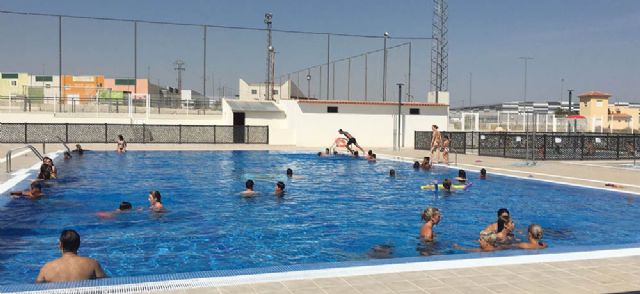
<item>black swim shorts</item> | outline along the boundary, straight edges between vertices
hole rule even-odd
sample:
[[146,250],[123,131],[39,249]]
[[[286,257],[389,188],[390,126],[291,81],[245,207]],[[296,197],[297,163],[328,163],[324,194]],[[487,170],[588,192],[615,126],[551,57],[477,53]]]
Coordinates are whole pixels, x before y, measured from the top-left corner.
[[357,144],[356,142],[356,138],[353,137],[349,139],[347,143],[347,145],[356,144]]

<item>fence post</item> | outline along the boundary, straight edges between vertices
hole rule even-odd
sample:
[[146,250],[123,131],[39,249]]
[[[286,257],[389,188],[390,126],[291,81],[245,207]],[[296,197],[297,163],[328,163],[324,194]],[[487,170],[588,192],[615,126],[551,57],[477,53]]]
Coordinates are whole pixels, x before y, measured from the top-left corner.
[[543,160],[546,160],[547,150],[547,134],[544,134],[543,137]]
[[244,141],[245,144],[249,144],[250,132],[251,127],[249,126],[244,126],[245,130],[246,129]]
[[65,142],[68,143],[69,143],[69,124],[67,123],[65,123]]
[[619,160],[620,158],[620,135],[618,135],[620,134],[616,135],[616,159]]
[[105,144],[109,143],[108,142],[108,127],[107,123],[103,124],[105,125],[105,134],[104,132],[105,138]]
[[580,159],[583,160],[584,158],[584,135],[581,135],[580,138],[581,143],[579,144],[581,145],[580,152]]
[[503,136],[503,157],[506,157],[506,146],[507,136],[506,132]]
[[143,144],[147,142],[145,142],[146,140],[146,127],[144,123],[142,125],[143,128],[142,133],[142,142]]
[[213,140],[214,138],[213,143],[216,144],[217,144],[216,133],[217,126],[215,125],[213,126],[214,132],[214,136]]
[[28,144],[27,129],[27,123],[25,123],[24,126],[24,140],[25,144]]
[[183,125],[179,124],[179,144],[182,144],[182,126]]
[[267,144],[269,144],[269,125],[266,126],[267,130],[266,143]]

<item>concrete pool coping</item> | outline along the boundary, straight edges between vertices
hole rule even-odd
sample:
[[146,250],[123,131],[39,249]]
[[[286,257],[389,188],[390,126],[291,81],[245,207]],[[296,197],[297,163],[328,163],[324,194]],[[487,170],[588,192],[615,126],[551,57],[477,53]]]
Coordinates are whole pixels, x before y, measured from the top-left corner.
[[[311,270],[288,271],[283,273],[269,273],[196,279],[188,283],[184,280],[156,281],[154,286],[143,283],[55,290],[51,289],[50,293],[85,293],[85,290],[115,292],[119,293],[169,290],[173,293],[351,293],[437,293],[464,293],[474,289],[473,293],[511,292],[551,292],[561,288],[565,292],[603,292],[640,290],[640,250],[639,246],[631,248],[565,253],[554,253],[548,248],[544,254],[501,257],[483,257],[480,263],[468,258],[445,261],[403,260],[391,260],[392,264],[359,265]],[[479,166],[476,161],[480,158],[490,174],[500,169],[500,174],[532,180],[542,180],[609,190],[616,190],[603,187],[603,180],[598,179],[597,166],[591,167],[593,176],[580,179],[587,184],[572,182],[575,177],[543,172],[545,168],[556,169],[548,161],[534,168],[514,166],[518,161],[475,156],[466,156],[459,166],[474,167]],[[625,186],[624,192],[634,195],[639,195],[628,175],[621,174],[635,171],[608,169],[607,173],[614,173],[618,183]],[[423,157],[427,152],[414,150],[405,150],[398,152],[384,150],[378,152],[392,158],[399,157],[412,160]],[[262,146],[252,146],[242,150],[316,151],[321,148],[306,148]],[[496,267],[514,275],[512,280],[497,282],[486,272],[497,272]],[[207,146],[197,145],[188,150],[238,150],[237,146]],[[129,148],[133,150],[185,150],[182,145],[158,148],[154,145],[145,145],[140,148]],[[537,263],[544,266],[525,271],[520,268],[530,263]],[[582,278],[574,273],[588,273],[592,280]],[[569,282],[560,282],[558,272],[562,273]],[[405,276],[413,276],[421,278],[412,282]],[[546,286],[561,283],[562,287],[550,288]],[[363,279],[372,282],[359,285],[358,281]],[[548,284],[533,283],[543,278]],[[567,165],[575,170],[585,166]],[[526,173],[543,175],[529,178]],[[423,285],[424,280],[432,281],[432,285]],[[441,276],[443,271],[450,274],[449,278]],[[622,270],[621,264],[626,264],[629,270]],[[469,270],[476,274],[464,276]],[[486,285],[498,284],[497,289]],[[497,283],[485,283],[482,279]],[[582,265],[575,269],[575,264]]]

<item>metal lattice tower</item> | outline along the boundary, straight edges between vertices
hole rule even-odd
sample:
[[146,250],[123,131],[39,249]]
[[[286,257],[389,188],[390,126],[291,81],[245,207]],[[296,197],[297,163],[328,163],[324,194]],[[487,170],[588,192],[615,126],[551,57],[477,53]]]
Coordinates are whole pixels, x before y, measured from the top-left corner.
[[272,13],[265,13],[264,21],[267,26],[267,48],[266,69],[267,73],[266,74],[266,93],[265,100],[273,100],[274,72],[274,49],[272,45]]
[[182,89],[182,71],[184,71],[186,70],[185,66],[184,68],[185,62],[179,59],[174,62],[174,66],[175,66],[174,70],[176,70],[178,74],[178,90],[181,91]]
[[448,30],[447,26],[448,16],[448,5],[446,0],[434,0],[432,27],[432,37],[433,37],[431,53],[431,79],[430,90],[435,91],[436,103],[438,102],[438,92],[448,90],[448,45],[447,36]]

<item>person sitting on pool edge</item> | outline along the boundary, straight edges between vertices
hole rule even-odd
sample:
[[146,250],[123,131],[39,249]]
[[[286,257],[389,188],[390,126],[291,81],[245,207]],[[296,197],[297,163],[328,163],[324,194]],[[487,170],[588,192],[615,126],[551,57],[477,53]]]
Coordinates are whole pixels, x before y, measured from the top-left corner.
[[132,204],[129,202],[124,201],[120,203],[119,208],[111,212],[97,212],[96,215],[101,218],[111,218],[115,217],[116,214],[122,213],[128,211],[132,209]]
[[46,263],[41,269],[36,279],[36,283],[60,282],[71,281],[106,278],[107,277],[100,265],[97,261],[91,258],[78,256],[77,252],[80,246],[80,236],[75,230],[63,230],[60,236],[58,243],[59,248],[62,254],[60,258],[54,260]]
[[161,195],[159,191],[151,191],[148,198],[150,205],[149,209],[152,211],[156,212],[160,212],[164,211],[164,207],[161,201]]
[[424,157],[422,162],[420,162],[420,168],[425,170],[429,170],[432,166],[431,162],[430,161],[430,157]]
[[481,179],[485,180],[487,176],[487,172],[485,168],[482,168],[480,171],[480,177],[479,175],[480,179]]
[[245,197],[250,197],[255,196],[256,192],[254,190],[254,181],[250,179],[245,182],[245,187],[246,187],[245,191],[241,192],[241,195]]
[[39,180],[36,180],[31,182],[30,187],[28,191],[24,191],[10,192],[11,197],[12,196],[21,196],[27,198],[34,199],[38,199],[45,195],[42,192],[42,186]]
[[285,190],[285,185],[282,181],[278,181],[276,184],[275,188],[274,195],[280,197],[284,196],[285,193],[284,188]]
[[466,172],[462,169],[461,168],[458,172],[458,176],[455,179],[460,182],[466,182]]
[[433,232],[433,226],[438,224],[441,218],[441,215],[438,208],[431,207],[427,207],[423,212],[421,217],[425,222],[422,227],[420,233],[420,237],[425,241],[429,242],[433,241],[435,235]]

